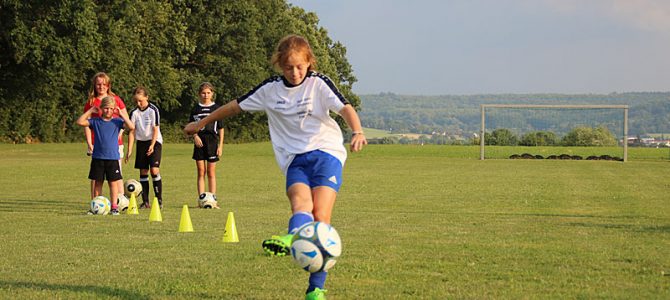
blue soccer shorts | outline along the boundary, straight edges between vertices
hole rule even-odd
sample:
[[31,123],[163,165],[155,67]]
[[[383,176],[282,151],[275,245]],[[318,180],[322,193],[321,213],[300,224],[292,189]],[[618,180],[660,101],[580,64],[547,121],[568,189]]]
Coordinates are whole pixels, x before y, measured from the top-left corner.
[[327,186],[338,192],[342,182],[342,163],[335,157],[325,152],[318,150],[312,151],[296,155],[288,168],[286,178],[286,191],[292,185],[296,183],[303,183],[308,185],[311,189],[322,186]]

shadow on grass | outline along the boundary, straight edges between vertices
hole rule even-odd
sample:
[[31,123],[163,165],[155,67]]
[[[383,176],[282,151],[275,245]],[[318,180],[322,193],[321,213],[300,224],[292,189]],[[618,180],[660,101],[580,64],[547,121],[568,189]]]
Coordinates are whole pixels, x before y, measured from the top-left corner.
[[14,199],[10,200],[2,200],[0,203],[0,212],[40,212],[42,213],[46,211],[63,211],[72,209],[81,211],[85,211],[88,207],[88,203],[77,204],[73,203],[67,203],[62,201],[45,199]]
[[0,281],[0,288],[5,289],[26,289],[44,291],[68,291],[78,293],[90,293],[99,296],[118,297],[121,299],[150,299],[150,297],[134,292],[121,289],[101,286],[83,285],[50,284],[46,283],[20,282]]

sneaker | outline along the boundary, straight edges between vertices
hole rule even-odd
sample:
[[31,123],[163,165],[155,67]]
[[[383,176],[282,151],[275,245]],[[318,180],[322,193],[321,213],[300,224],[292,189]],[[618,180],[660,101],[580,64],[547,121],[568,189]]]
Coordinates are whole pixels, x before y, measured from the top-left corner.
[[263,241],[262,246],[265,252],[272,256],[285,256],[290,254],[290,247],[292,243],[293,234],[289,234],[281,236],[273,236],[269,239]]
[[150,209],[151,207],[151,205],[147,202],[143,202],[140,206],[139,208],[142,209]]
[[118,209],[111,209],[111,215],[119,215],[119,213]]
[[317,288],[311,292],[307,293],[305,297],[305,300],[324,300],[326,299],[325,294],[328,291],[324,289]]

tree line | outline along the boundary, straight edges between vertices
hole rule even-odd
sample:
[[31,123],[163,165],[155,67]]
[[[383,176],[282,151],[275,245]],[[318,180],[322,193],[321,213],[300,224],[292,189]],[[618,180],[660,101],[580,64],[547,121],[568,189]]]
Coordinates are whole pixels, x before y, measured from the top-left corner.
[[[383,93],[372,95],[361,95],[362,103],[359,115],[365,127],[389,130],[395,133],[413,133],[431,135],[437,132],[468,137],[480,131],[481,123],[480,104],[541,104],[564,105],[629,105],[629,136],[642,135],[648,133],[670,133],[670,92],[637,92],[635,93],[615,93],[604,95],[593,94],[577,95],[555,94],[506,94],[484,95],[451,95],[431,96],[399,95],[391,93]],[[525,132],[536,131],[550,131],[562,136],[584,121],[594,122],[589,127],[599,127],[598,122],[608,127],[609,131],[619,134],[622,128],[620,111],[610,111],[609,114],[584,110],[574,110],[567,113],[558,114],[554,111],[535,112],[530,116],[519,111],[510,110],[496,114],[487,112],[487,130],[498,128],[515,128]]]
[[[222,104],[242,95],[266,78],[276,73],[268,61],[279,39],[288,34],[300,34],[309,40],[318,59],[317,70],[329,76],[336,84],[342,93],[356,108],[361,100],[352,91],[352,86],[357,80],[346,57],[346,47],[328,36],[327,30],[319,26],[317,16],[283,0],[143,1],[116,0],[104,1],[69,0],[55,1],[34,1],[0,0],[0,142],[63,142],[84,140],[82,130],[74,125],[74,121],[83,111],[92,76],[101,70],[112,77],[112,91],[121,96],[130,108],[134,106],[130,100],[132,90],[139,85],[146,87],[152,101],[161,108],[163,132],[167,139],[181,137],[179,128],[186,123],[191,109],[197,102],[197,86],[204,81],[210,81],[216,88],[216,102]],[[265,114],[242,114],[226,121],[226,141],[256,141],[269,139]]]

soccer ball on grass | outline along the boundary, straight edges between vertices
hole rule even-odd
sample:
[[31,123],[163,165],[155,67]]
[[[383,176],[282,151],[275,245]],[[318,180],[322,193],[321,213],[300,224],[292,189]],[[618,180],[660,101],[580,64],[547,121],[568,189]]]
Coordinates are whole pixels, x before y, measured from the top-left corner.
[[334,266],[338,257],[342,254],[342,245],[340,237],[336,230],[331,225],[320,222],[311,222],[301,227],[294,236],[291,248],[291,252],[294,262],[303,269],[311,273],[322,271],[326,271]]
[[132,194],[135,194],[136,198],[142,191],[142,185],[137,181],[133,179],[130,179],[125,182],[124,186],[125,194],[127,197],[131,197]]
[[201,208],[209,209],[214,208],[219,208],[218,203],[214,195],[215,194],[213,194],[209,192],[205,192],[205,193],[200,194],[198,198],[198,206]]
[[124,195],[120,194],[117,198],[118,202],[117,203],[119,212],[120,211],[126,211],[129,206],[129,199]]
[[107,197],[101,196],[97,196],[91,201],[90,206],[90,211],[92,214],[99,215],[105,215],[109,213],[111,208],[111,206],[110,202]]

